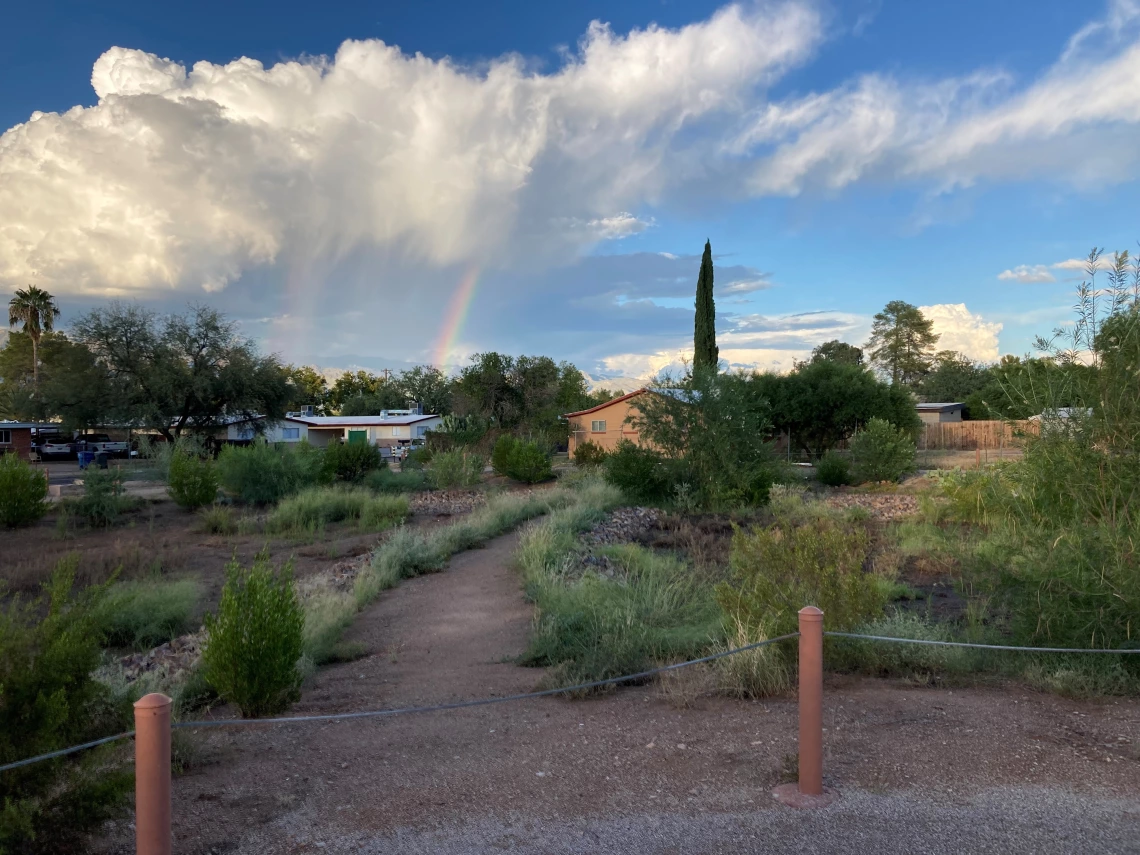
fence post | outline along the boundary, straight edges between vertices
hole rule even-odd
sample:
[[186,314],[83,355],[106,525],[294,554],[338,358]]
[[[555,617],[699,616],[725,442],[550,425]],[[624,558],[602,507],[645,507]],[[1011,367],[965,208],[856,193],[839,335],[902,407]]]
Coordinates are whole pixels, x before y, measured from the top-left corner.
[[135,719],[136,785],[136,855],[171,855],[172,847],[171,816],[171,698],[158,693],[150,693],[134,703]]
[[799,611],[799,792],[803,795],[819,796],[823,794],[822,769],[822,632],[823,613],[818,607],[808,606]]

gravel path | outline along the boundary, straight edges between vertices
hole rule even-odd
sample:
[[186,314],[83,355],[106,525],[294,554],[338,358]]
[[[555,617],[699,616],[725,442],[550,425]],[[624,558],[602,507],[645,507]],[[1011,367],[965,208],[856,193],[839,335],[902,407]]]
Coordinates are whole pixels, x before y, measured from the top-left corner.
[[[759,703],[712,698],[675,710],[651,687],[632,687],[587,702],[547,699],[434,714],[333,723],[202,731],[194,736],[196,757],[174,788],[175,852],[185,855],[220,853],[620,852],[624,855],[719,852],[936,853],[1140,853],[1140,701],[1079,702],[1017,690],[936,690],[866,679],[829,678],[825,688],[826,783],[842,794],[836,805],[821,811],[797,811],[777,805],[769,795],[795,757],[796,709],[791,698]],[[532,614],[509,562],[517,537],[508,536],[455,558],[447,572],[402,583],[360,616],[349,636],[371,651],[363,660],[323,669],[295,712],[360,710],[512,693],[533,688],[541,673],[509,664],[526,644]],[[129,827],[111,828],[99,852],[132,852]]]

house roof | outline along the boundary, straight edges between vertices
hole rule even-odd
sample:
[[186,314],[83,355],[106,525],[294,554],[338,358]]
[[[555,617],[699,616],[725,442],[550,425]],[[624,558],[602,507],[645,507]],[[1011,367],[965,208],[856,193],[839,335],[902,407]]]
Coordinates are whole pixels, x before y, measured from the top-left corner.
[[644,393],[646,389],[642,388],[630,392],[606,402],[584,410],[564,414],[563,418],[569,418],[589,414],[597,411],[614,404],[619,403]]
[[961,402],[955,402],[953,403],[920,403],[915,406],[918,411],[931,412],[943,412],[966,406]]
[[31,422],[23,422],[0,420],[0,429],[8,430],[13,429],[37,429],[43,427],[48,427],[52,425],[49,425]]
[[394,425],[411,425],[422,421],[441,418],[437,415],[430,414],[426,415],[376,416],[288,416],[283,420],[304,424],[313,428],[362,427]]

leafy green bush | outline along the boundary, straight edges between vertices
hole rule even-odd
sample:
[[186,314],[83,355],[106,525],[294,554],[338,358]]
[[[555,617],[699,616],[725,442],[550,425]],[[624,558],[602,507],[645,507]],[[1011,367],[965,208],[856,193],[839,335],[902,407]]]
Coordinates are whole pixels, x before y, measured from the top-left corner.
[[609,453],[600,446],[589,440],[587,440],[576,446],[573,458],[574,463],[580,466],[594,466],[601,465],[605,460]]
[[658,452],[623,439],[612,453],[607,456],[603,464],[603,473],[606,480],[621,490],[634,501],[661,501],[669,497],[677,480],[668,461]]
[[9,528],[29,525],[42,517],[50,505],[46,500],[48,489],[47,478],[43,473],[37,472],[16,454],[1,454],[0,459],[0,523]]
[[510,434],[503,434],[496,442],[491,455],[491,465],[496,474],[507,476],[512,454],[520,441]]
[[324,464],[323,451],[303,442],[291,447],[276,447],[263,442],[255,442],[247,446],[225,446],[217,459],[217,471],[220,484],[226,491],[245,503],[259,505],[271,504],[306,487],[327,483],[331,478]]
[[524,483],[532,484],[547,480],[553,477],[550,454],[535,440],[522,440],[515,443],[509,454],[505,474],[512,479]]
[[105,528],[113,525],[123,511],[135,504],[124,495],[123,480],[120,471],[116,469],[100,470],[89,467],[85,470],[83,479],[84,493],[73,505],[75,512],[86,520],[89,525]]
[[[24,602],[14,596],[0,613],[0,765],[121,732],[130,727],[130,707],[90,675],[100,662],[100,630],[94,612],[105,588],[99,586],[74,595],[72,589],[78,557],[73,555],[59,562],[45,588],[48,602]],[[128,759],[119,746],[109,746],[0,773],[0,853],[53,853],[68,850],[79,836],[119,812],[133,782]]]
[[363,482],[367,488],[380,493],[409,493],[425,489],[427,482],[426,476],[422,470],[404,470],[397,472],[385,467],[369,474]]
[[731,580],[717,585],[717,597],[729,617],[749,628],[766,627],[774,636],[795,631],[798,626],[798,612],[803,606],[814,605],[824,610],[827,629],[835,630],[847,629],[881,614],[886,601],[884,588],[862,569],[869,552],[870,538],[865,527],[844,525],[832,519],[820,518],[802,525],[755,527],[751,531],[739,530],[733,536],[730,556]]
[[257,555],[250,570],[243,569],[235,559],[226,566],[227,578],[217,613],[206,617],[207,638],[202,654],[203,674],[224,699],[237,705],[243,717],[256,717],[278,713],[298,698],[301,678],[298,662],[303,652],[304,614],[292,582],[291,562],[275,572],[270,566],[268,553]]
[[324,462],[326,467],[336,480],[347,482],[357,482],[386,465],[379,448],[369,443],[332,443],[324,449]]
[[169,460],[168,489],[172,498],[179,506],[189,510],[194,510],[213,503],[217,497],[218,487],[218,480],[212,460],[200,458],[178,448]]
[[906,474],[914,470],[916,450],[914,440],[905,431],[897,429],[890,423],[882,419],[870,419],[865,428],[854,436],[850,444],[854,476],[860,482],[899,481]]
[[175,581],[151,580],[118,583],[109,589],[94,610],[95,621],[104,635],[104,643],[113,647],[131,647],[138,650],[149,649],[195,629],[194,619],[200,598],[200,588],[195,581],[186,579]]
[[401,471],[416,471],[421,470],[432,461],[434,454],[431,449],[426,447],[410,450],[401,463]]
[[200,510],[201,528],[206,533],[228,535],[237,533],[238,525],[231,508],[223,505],[214,505]]
[[849,484],[851,479],[850,463],[847,458],[829,450],[816,464],[816,474],[819,481],[827,486],[841,486]]
[[475,486],[480,481],[485,465],[484,458],[476,454],[459,449],[438,453],[433,456],[428,473],[428,478],[433,487],[440,489]]
[[267,518],[267,530],[271,532],[298,534],[310,533],[329,523],[351,520],[359,522],[362,528],[375,531],[390,527],[402,521],[409,513],[408,501],[402,496],[377,495],[364,488],[338,487],[314,487],[281,501]]

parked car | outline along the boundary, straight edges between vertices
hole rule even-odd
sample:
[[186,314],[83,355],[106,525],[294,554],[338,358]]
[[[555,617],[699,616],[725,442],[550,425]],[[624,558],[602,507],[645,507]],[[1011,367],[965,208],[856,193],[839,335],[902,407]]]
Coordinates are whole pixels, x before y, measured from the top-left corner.
[[112,440],[108,434],[85,434],[76,438],[76,451],[104,452],[112,456],[127,457],[129,452],[129,444],[125,441]]
[[41,460],[75,459],[77,450],[76,443],[70,441],[63,437],[53,436],[44,439],[42,443],[33,447]]

